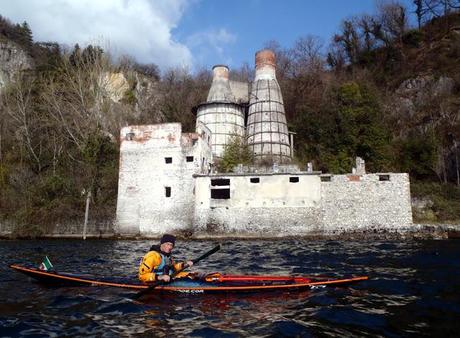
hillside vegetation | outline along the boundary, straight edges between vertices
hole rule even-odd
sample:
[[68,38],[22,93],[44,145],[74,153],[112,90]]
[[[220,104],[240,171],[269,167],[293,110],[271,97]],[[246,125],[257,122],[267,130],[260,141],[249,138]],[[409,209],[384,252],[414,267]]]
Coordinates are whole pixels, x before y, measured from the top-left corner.
[[[303,167],[309,162],[313,162],[315,169],[333,173],[349,173],[356,155],[364,158],[369,172],[409,172],[411,177],[413,195],[423,202],[429,212],[415,213],[416,221],[458,222],[460,213],[459,164],[460,122],[460,15],[451,1],[448,11],[440,0],[432,11],[423,6],[426,2],[414,2],[414,8],[407,9],[395,2],[382,4],[374,15],[364,15],[344,20],[340,29],[327,47],[319,38],[307,35],[298,39],[291,48],[283,48],[275,41],[267,42],[266,47],[273,49],[277,57],[277,76],[282,89],[289,128],[296,133],[296,161]],[[56,223],[82,222],[86,197],[91,193],[91,220],[100,221],[114,218],[116,206],[120,127],[129,124],[146,124],[166,122],[182,122],[184,131],[193,131],[196,122],[191,108],[205,100],[211,81],[210,71],[205,70],[194,73],[176,69],[165,70],[161,75],[156,65],[141,65],[128,58],[115,61],[99,46],[75,47],[67,51],[53,42],[41,43],[33,42],[32,32],[27,23],[18,25],[0,17],[0,43],[11,43],[24,50],[34,63],[31,70],[19,72],[1,91],[0,114],[0,222],[10,221],[17,225],[17,234],[38,234],[50,231]],[[247,65],[231,72],[232,79],[248,81],[254,74]],[[408,18],[415,10],[420,28],[409,27]]]

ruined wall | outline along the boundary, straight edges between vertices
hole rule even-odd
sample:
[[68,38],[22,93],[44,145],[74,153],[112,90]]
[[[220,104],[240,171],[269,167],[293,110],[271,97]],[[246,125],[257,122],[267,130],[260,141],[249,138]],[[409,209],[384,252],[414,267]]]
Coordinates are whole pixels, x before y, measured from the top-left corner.
[[[279,236],[379,229],[392,229],[409,227],[412,223],[408,174],[335,175],[337,176],[313,174],[290,174],[213,176],[196,176],[196,193],[195,228],[197,232],[264,235]],[[212,191],[217,189],[229,189],[230,198],[219,199],[211,198]],[[217,178],[231,180],[227,186],[213,186],[212,181]],[[259,178],[259,183],[251,183],[251,178]],[[297,176],[298,182],[290,181]],[[379,181],[382,177],[386,181]]]
[[121,234],[134,234],[153,235],[160,234],[166,231],[173,231],[189,229],[192,223],[194,206],[193,193],[193,174],[207,172],[211,158],[209,130],[204,127],[198,128],[199,133],[182,134],[180,123],[170,123],[157,125],[135,126],[126,127],[121,130],[121,140],[119,185],[117,207],[117,224],[116,231]]
[[412,216],[410,194],[410,184],[408,174],[384,173],[386,174],[344,175],[336,175],[330,176],[330,182],[322,182],[322,203],[323,225],[325,230],[351,230],[387,228],[402,228],[412,225]]
[[[304,173],[298,174],[275,174],[212,176],[197,176],[195,192],[196,203],[195,218],[195,229],[199,232],[220,232],[240,234],[245,233],[260,234],[274,236],[296,235],[302,233],[307,229],[313,230],[318,227],[321,197],[321,181],[318,175]],[[229,198],[217,199],[212,197],[218,190],[229,190]],[[228,185],[219,185],[228,183]]]

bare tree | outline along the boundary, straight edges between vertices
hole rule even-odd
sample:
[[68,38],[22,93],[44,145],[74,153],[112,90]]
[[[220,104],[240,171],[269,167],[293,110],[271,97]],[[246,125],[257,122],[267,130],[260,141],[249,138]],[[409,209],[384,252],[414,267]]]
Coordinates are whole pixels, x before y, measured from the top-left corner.
[[[97,200],[98,194],[104,144],[108,142],[109,137],[113,139],[112,134],[119,129],[119,121],[111,117],[110,112],[111,106],[106,97],[107,75],[113,70],[109,59],[100,48],[90,46],[82,51],[76,49],[71,53],[64,55],[60,67],[56,72],[49,74],[45,80],[41,94],[41,106],[49,118],[54,124],[54,133],[50,134],[53,158],[53,169],[57,160],[64,150],[69,160],[74,163],[73,167],[80,168],[82,181],[80,189],[85,192],[88,204],[91,197]],[[67,144],[65,148],[61,147],[61,144]]]
[[336,34],[333,39],[334,42],[342,46],[342,47],[345,52],[350,63],[357,63],[358,59],[361,49],[361,45],[360,36],[356,22],[355,18],[348,20],[344,20],[341,25],[341,34]]
[[448,15],[452,11],[460,9],[460,0],[422,0],[427,12],[429,12],[432,16],[437,17],[439,17],[444,15]]
[[318,37],[310,35],[307,35],[296,40],[292,49],[291,54],[293,58],[297,72],[315,72],[323,70],[324,64],[324,57],[322,52],[324,45],[323,41]]
[[424,0],[413,0],[413,4],[415,5],[415,10],[414,12],[416,16],[417,20],[418,29],[420,29],[422,25],[425,21],[427,16],[428,10]]
[[32,162],[36,171],[40,172],[44,167],[42,156],[44,148],[44,137],[46,125],[39,115],[39,111],[36,108],[32,92],[35,80],[27,76],[19,75],[9,86],[3,93],[3,101],[5,105],[5,110],[11,120],[11,128],[13,128],[16,137],[19,141],[21,147],[25,150],[28,157]]
[[376,18],[375,34],[388,45],[392,44],[395,41],[402,45],[402,38],[408,27],[408,21],[406,9],[402,4],[397,1],[390,2],[379,2],[377,8],[378,12]]
[[179,68],[169,69],[164,75],[159,85],[160,91],[159,108],[164,117],[167,122],[181,122],[183,126],[184,131],[193,131],[195,128],[195,117],[192,112],[192,108],[205,101],[206,97],[211,81],[211,76],[209,72],[205,70],[199,72],[194,76],[190,73],[188,69]]

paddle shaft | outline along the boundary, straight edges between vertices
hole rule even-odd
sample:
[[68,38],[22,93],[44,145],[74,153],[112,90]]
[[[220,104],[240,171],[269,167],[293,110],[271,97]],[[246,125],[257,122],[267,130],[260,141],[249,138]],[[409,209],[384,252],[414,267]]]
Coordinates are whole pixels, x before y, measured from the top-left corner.
[[[193,264],[195,264],[211,255],[219,250],[220,250],[220,244],[215,247],[209,251],[205,253],[199,257],[198,258],[192,259]],[[158,286],[166,283],[162,281],[157,281],[149,286],[148,288],[139,292],[134,298],[138,298],[149,292]],[[181,272],[187,268],[189,266],[187,266],[184,261],[183,266],[183,267],[175,272],[171,275],[171,280]]]
[[[195,264],[211,255],[219,250],[220,250],[220,244],[218,245],[209,251],[205,253],[199,257],[191,260],[193,263],[194,264]],[[171,281],[175,277],[181,272],[187,268],[188,266],[187,267],[184,261],[182,268],[174,272],[171,276]],[[160,281],[159,284],[160,284],[164,283]]]

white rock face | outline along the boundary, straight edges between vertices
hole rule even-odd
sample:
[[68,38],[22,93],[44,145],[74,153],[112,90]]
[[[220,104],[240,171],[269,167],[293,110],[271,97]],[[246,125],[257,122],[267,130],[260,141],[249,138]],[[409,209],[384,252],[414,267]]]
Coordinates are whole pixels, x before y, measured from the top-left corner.
[[129,84],[123,73],[120,72],[116,73],[106,72],[101,76],[100,81],[100,85],[105,91],[106,96],[111,100],[116,103],[120,102],[124,97],[126,93],[130,88]]
[[27,55],[25,51],[12,42],[0,42],[0,90],[4,87],[10,82],[13,82],[20,73],[24,71],[31,70],[33,67],[33,62],[31,58]]

